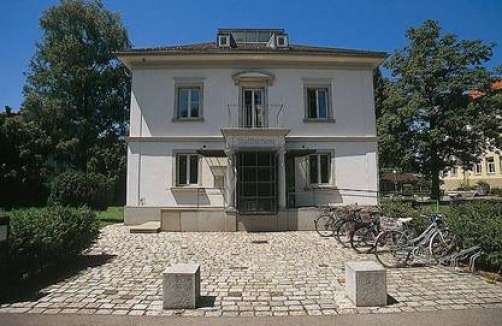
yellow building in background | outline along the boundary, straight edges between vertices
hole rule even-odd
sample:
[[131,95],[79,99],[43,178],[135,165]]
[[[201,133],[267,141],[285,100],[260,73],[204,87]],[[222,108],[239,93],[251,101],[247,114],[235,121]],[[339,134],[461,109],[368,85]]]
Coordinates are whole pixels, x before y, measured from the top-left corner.
[[489,151],[484,154],[483,160],[473,166],[470,170],[466,171],[460,167],[456,167],[444,174],[443,179],[444,185],[441,187],[445,190],[454,190],[461,187],[474,186],[480,182],[485,182],[490,185],[490,188],[502,188],[502,153],[498,152],[489,152]]

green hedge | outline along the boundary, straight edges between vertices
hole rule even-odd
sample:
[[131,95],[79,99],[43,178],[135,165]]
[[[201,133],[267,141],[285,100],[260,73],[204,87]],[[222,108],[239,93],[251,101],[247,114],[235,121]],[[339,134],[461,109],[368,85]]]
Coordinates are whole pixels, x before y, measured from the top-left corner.
[[78,207],[86,205],[93,209],[100,210],[105,210],[112,202],[114,191],[114,180],[109,178],[104,175],[96,173],[68,172],[59,175],[54,181],[49,199],[49,204],[52,205],[54,204],[66,206]]
[[11,215],[9,250],[9,275],[16,279],[24,275],[31,275],[49,266],[64,262],[79,255],[93,243],[97,238],[99,231],[96,215],[93,211],[87,208],[74,208],[55,206],[54,207],[25,209],[13,211]]
[[480,245],[486,254],[481,259],[486,268],[502,271],[502,203],[492,202],[476,202],[474,203],[459,205],[453,209],[447,220],[449,227],[464,239],[465,246]]

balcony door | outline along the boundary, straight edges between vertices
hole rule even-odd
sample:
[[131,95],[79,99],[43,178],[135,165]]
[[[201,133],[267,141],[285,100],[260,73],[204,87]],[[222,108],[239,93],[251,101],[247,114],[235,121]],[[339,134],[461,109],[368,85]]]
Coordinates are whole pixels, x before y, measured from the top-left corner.
[[243,88],[243,98],[242,127],[247,128],[262,128],[266,126],[265,97],[265,88]]

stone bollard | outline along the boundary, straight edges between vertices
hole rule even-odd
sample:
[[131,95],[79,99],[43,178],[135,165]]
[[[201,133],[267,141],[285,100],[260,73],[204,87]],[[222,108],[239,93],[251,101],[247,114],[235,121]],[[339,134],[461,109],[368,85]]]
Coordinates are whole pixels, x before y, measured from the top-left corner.
[[358,262],[346,262],[346,295],[357,307],[378,306],[385,306],[387,303],[387,295],[386,272],[385,268],[376,261],[362,261]]
[[195,309],[200,298],[200,285],[201,281],[200,274],[200,264],[178,264],[167,268],[163,273],[163,309]]

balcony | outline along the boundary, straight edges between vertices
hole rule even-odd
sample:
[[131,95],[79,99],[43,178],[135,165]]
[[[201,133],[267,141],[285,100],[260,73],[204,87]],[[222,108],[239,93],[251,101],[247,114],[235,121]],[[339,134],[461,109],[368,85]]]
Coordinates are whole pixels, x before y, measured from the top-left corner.
[[247,149],[268,149],[272,150],[284,148],[285,144],[285,136],[291,131],[284,128],[283,121],[284,109],[284,105],[227,105],[228,113],[226,127],[221,130],[225,140],[227,148],[236,150]]
[[278,105],[227,105],[228,114],[227,117],[226,129],[283,129],[284,125],[283,124],[284,106],[280,104]]

